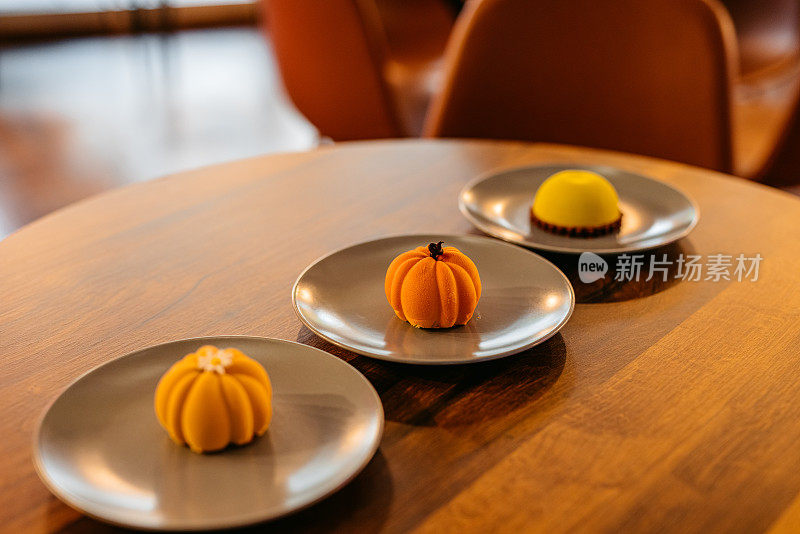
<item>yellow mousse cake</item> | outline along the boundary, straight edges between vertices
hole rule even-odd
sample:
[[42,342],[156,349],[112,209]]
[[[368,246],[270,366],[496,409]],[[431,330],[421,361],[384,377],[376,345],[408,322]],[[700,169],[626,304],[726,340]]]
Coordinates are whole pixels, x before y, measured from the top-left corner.
[[593,237],[607,234],[620,228],[622,215],[619,209],[619,199],[616,191],[609,181],[597,173],[583,170],[565,170],[552,175],[544,181],[535,194],[532,209],[532,221],[538,226],[552,233],[580,237]]
[[259,363],[234,348],[220,349],[207,344],[175,363],[162,377],[157,386],[155,396],[155,411],[161,425],[166,429],[173,441],[181,445],[186,444],[196,453],[218,451],[231,444],[242,445],[265,433],[270,423],[272,415],[272,388],[266,371]]
[[394,259],[389,266],[385,278],[385,294],[397,317],[418,328],[447,328],[457,325],[463,325],[471,319],[481,295],[481,283],[477,268],[471,259],[454,247],[443,247],[443,241],[416,248],[401,254]]

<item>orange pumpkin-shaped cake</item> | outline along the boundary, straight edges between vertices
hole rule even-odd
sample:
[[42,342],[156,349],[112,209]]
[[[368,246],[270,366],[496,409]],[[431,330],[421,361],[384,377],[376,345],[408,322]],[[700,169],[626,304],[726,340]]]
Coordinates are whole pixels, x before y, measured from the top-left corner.
[[222,350],[207,344],[175,363],[162,377],[157,386],[155,396],[155,410],[159,421],[176,443],[188,445],[192,451],[199,453],[221,450],[231,443],[239,445],[245,444],[266,432],[272,417],[272,388],[266,371],[260,364],[236,349],[230,348]]
[[385,279],[385,295],[398,317],[416,327],[427,328],[446,328],[467,323],[473,314],[481,295],[481,283],[477,268],[471,259],[454,247],[442,247],[443,242],[429,244],[428,247],[421,246],[399,255],[390,264]]

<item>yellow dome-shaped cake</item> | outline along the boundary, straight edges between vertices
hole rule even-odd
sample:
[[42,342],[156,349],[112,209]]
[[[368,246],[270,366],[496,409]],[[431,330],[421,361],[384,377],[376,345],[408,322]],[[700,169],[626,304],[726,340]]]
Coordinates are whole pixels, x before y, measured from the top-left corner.
[[266,432],[272,417],[272,388],[266,371],[259,363],[234,348],[220,349],[207,344],[175,363],[162,377],[157,386],[155,396],[155,410],[159,421],[176,443],[188,445],[192,451],[199,453],[221,450],[230,444],[243,445]]
[[581,237],[593,237],[607,234],[620,228],[622,215],[619,208],[619,199],[616,191],[609,181],[597,173],[584,170],[566,170],[554,174],[544,181],[535,194],[532,209],[532,220],[538,226],[552,233]]

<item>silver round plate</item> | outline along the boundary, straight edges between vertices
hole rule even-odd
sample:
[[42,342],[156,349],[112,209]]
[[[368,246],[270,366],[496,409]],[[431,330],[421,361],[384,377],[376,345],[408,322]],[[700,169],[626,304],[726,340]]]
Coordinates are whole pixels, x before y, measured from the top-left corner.
[[[292,296],[296,312],[303,323],[321,337],[341,347],[366,356],[389,361],[417,364],[461,364],[493,359],[517,353],[540,343],[552,336],[567,322],[574,308],[574,293],[570,282],[552,263],[529,251],[486,237],[430,234],[389,237],[352,246],[319,259],[301,274],[294,285]],[[473,317],[466,325],[447,329],[418,329],[396,317],[385,296],[384,281],[389,263],[403,251],[443,240],[446,246],[455,246],[472,259],[478,268],[482,284],[482,294]]]
[[[599,254],[623,253],[650,249],[671,243],[688,235],[699,220],[699,211],[695,203],[685,194],[665,183],[637,174],[606,166],[588,165],[547,165],[510,169],[482,176],[466,185],[459,195],[459,207],[464,216],[483,232],[506,241],[532,248],[563,253],[593,252]],[[583,169],[597,172],[610,181],[618,192],[623,217],[621,231],[601,237],[583,238],[555,235],[535,226],[530,219],[530,211],[535,193],[544,180],[553,174],[568,169]]]
[[[188,339],[147,348],[104,364],[78,379],[54,401],[41,420],[34,441],[34,461],[41,480],[61,500],[81,512],[110,523],[139,529],[202,530],[241,526],[272,519],[306,507],[341,488],[366,466],[378,448],[384,423],[381,401],[370,383],[350,365],[324,351],[292,342],[263,338],[234,336]],[[173,362],[204,344],[238,348],[264,365],[272,381],[274,417],[267,433],[250,444],[202,456],[172,442],[157,421],[152,403],[157,381]]]

